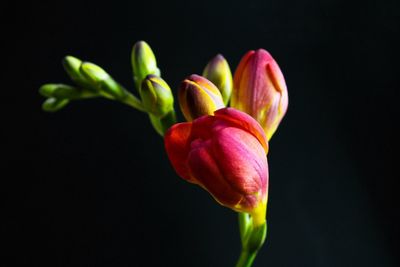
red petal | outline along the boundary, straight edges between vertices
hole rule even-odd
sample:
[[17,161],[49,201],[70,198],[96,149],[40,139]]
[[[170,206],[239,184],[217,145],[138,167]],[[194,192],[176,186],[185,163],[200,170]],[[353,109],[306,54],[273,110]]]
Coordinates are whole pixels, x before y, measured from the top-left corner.
[[191,140],[200,138],[204,140],[208,139],[212,139],[211,138],[212,131],[211,131],[213,123],[215,122],[215,117],[213,116],[206,115],[201,117],[194,120],[192,126]]
[[242,200],[242,195],[235,191],[230,184],[229,185],[222,175],[214,158],[213,158],[210,146],[212,140],[204,141],[198,140],[193,141],[193,145],[188,158],[188,163],[191,173],[202,187],[211,193],[216,200],[223,205],[232,208]]
[[187,160],[189,152],[190,146],[189,138],[191,133],[192,123],[179,123],[172,126],[166,133],[164,139],[165,146],[167,154],[174,168],[178,174],[180,176],[184,179],[191,181],[191,179],[187,165]]
[[266,189],[268,181],[268,166],[265,152],[259,141],[251,134],[244,130],[233,127],[225,127],[214,133],[212,141],[213,156],[217,159],[218,166],[221,171],[224,178],[228,183],[238,191],[246,195],[254,194],[258,192],[262,193],[264,188]]

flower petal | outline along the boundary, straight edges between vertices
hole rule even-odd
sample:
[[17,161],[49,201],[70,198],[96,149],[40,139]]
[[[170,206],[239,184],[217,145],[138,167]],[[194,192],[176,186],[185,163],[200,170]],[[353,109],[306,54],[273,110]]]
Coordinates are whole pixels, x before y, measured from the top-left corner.
[[224,178],[221,173],[215,160],[212,155],[211,142],[211,140],[204,141],[198,140],[193,141],[195,144],[190,151],[188,159],[188,163],[191,175],[198,181],[198,184],[211,193],[214,198],[221,204],[230,207],[232,207],[240,203],[243,197],[240,193],[233,189],[233,188]]
[[189,153],[190,145],[189,139],[191,131],[192,125],[191,123],[178,123],[169,128],[164,137],[164,142],[167,154],[174,168],[180,177],[191,182],[191,178],[187,166],[187,158]]
[[225,180],[238,191],[245,195],[250,195],[259,193],[264,195],[268,181],[268,166],[265,151],[257,139],[251,134],[241,129],[232,127],[224,127],[213,134],[212,144],[213,154],[216,159],[220,170]]
[[237,127],[246,131],[254,135],[264,148],[265,152],[268,153],[268,143],[263,129],[257,121],[249,115],[233,108],[223,108],[225,109],[220,109],[214,112],[216,118],[221,119],[227,122],[232,126]]

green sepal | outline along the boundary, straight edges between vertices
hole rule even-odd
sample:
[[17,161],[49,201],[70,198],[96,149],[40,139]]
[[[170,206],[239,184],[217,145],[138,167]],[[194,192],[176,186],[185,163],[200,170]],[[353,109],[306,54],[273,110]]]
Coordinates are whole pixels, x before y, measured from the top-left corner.
[[252,225],[252,221],[250,215],[247,213],[241,212],[240,211],[238,215],[239,217],[239,228],[242,245],[243,245],[246,240],[246,235],[248,231],[251,227]]
[[246,238],[245,239],[244,246],[245,250],[251,253],[257,252],[262,246],[264,243],[266,238],[267,232],[267,224],[265,223],[261,225],[251,229],[247,234]]

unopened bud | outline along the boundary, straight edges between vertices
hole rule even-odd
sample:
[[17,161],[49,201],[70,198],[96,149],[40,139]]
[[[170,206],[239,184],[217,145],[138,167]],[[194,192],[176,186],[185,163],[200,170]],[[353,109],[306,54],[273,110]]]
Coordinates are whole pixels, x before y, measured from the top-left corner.
[[151,48],[147,43],[143,41],[138,41],[133,47],[131,55],[131,62],[133,70],[133,74],[136,86],[139,89],[142,82],[146,77],[147,75],[152,74],[157,75],[155,76],[160,76],[160,71],[157,67],[157,64],[155,56]]
[[125,97],[126,93],[125,89],[114,80],[107,72],[97,65],[87,62],[81,63],[80,71],[83,75],[96,89],[112,96],[117,99],[121,99]]
[[229,102],[232,91],[232,76],[230,68],[228,63],[224,57],[220,53],[208,63],[203,72],[203,76],[212,82],[220,91],[225,105]]
[[201,116],[206,115],[213,115],[215,111],[221,108],[225,107],[222,98],[221,94],[217,87],[211,82],[205,78],[201,76],[197,75],[191,75],[181,83],[181,86],[179,90],[179,101],[182,112],[185,117],[187,121],[191,121]]
[[47,99],[46,99],[44,103],[42,104],[42,108],[44,111],[51,112],[55,112],[61,109],[66,106],[69,102],[69,100],[67,99],[60,99],[52,97],[51,97]]
[[154,75],[148,75],[143,81],[139,91],[142,101],[142,103],[146,110],[153,115],[160,118],[165,116],[169,112],[173,109],[173,104],[174,100],[173,95],[170,88],[166,82],[158,76]]

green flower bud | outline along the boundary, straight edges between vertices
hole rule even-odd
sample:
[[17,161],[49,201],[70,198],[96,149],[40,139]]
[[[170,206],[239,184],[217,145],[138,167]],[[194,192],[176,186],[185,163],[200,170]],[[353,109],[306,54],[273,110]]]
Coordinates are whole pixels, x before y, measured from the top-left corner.
[[147,75],[152,74],[157,75],[155,76],[160,76],[160,71],[157,67],[157,64],[155,56],[151,48],[147,43],[143,41],[138,41],[133,47],[131,55],[131,62],[133,70],[133,75],[136,87],[139,89],[142,82],[146,77]]
[[84,88],[91,89],[92,89],[92,87],[85,77],[84,77],[80,71],[80,69],[82,62],[81,60],[75,57],[71,56],[67,56],[63,59],[62,63],[65,70],[70,77],[75,83]]
[[69,100],[67,99],[60,99],[52,97],[51,97],[47,99],[46,99],[44,103],[42,104],[42,108],[44,111],[51,112],[55,112],[61,109],[66,106],[69,102]]
[[115,81],[107,72],[97,65],[87,62],[81,63],[80,71],[85,78],[90,82],[93,87],[100,91],[112,96],[113,98],[118,99],[122,99],[126,96],[126,92],[124,88]]
[[229,102],[232,91],[233,84],[231,71],[228,63],[224,57],[220,53],[208,63],[203,72],[203,76],[212,82],[220,91],[225,105]]
[[65,98],[70,99],[80,99],[82,94],[80,90],[74,87],[68,85],[62,84],[45,84],[40,87],[39,92],[42,95],[46,97],[53,97],[61,99]]
[[173,109],[173,104],[174,100],[173,95],[170,88],[166,82],[158,76],[154,75],[148,75],[143,81],[139,91],[142,101],[142,103],[146,110],[153,115],[160,118],[165,116],[169,112]]

